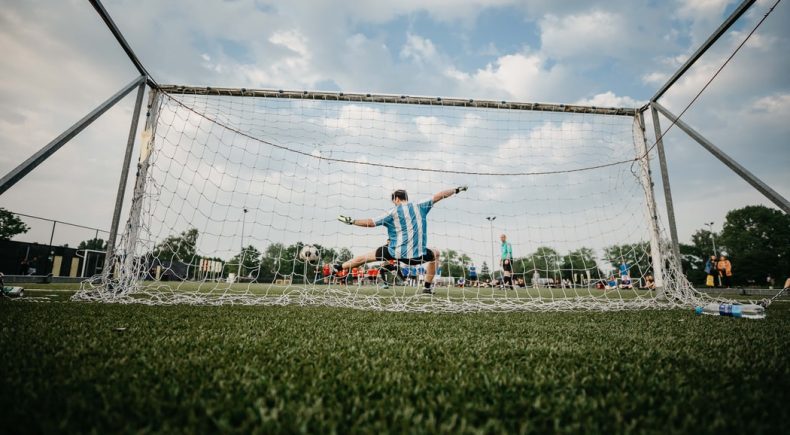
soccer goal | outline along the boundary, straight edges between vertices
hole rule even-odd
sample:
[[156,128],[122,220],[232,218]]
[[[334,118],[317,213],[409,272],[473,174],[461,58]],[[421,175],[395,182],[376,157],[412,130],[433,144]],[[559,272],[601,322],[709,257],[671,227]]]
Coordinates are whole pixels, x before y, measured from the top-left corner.
[[[130,213],[111,267],[100,278],[84,284],[76,299],[151,304],[288,304],[325,305],[379,310],[452,312],[481,311],[604,310],[658,308],[697,305],[705,297],[693,289],[679,271],[660,222],[653,195],[650,170],[653,147],[646,141],[641,113],[636,109],[468,100],[402,96],[160,86],[151,92]],[[327,274],[330,265],[385,245],[387,233],[384,229],[342,225],[337,215],[360,219],[380,217],[392,207],[391,192],[403,188],[415,202],[442,190],[464,185],[470,188],[433,206],[427,218],[427,244],[440,250],[438,261],[443,284],[427,295],[409,279],[409,265],[369,263],[358,270]],[[513,287],[503,285],[499,235],[506,234],[513,248]],[[607,282],[625,261],[635,286],[600,289],[590,283]]]

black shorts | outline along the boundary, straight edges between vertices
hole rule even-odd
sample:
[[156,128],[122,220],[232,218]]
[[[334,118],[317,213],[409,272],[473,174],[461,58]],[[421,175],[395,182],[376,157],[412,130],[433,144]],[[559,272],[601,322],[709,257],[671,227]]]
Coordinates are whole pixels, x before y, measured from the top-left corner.
[[502,260],[502,263],[503,271],[508,272],[512,272],[512,260],[508,259],[509,260]]
[[410,265],[417,265],[422,264],[428,262],[434,261],[435,257],[433,251],[430,249],[426,250],[425,254],[419,257],[411,258],[406,258],[398,259],[393,257],[390,253],[387,244],[378,248],[375,253],[376,259],[378,261],[387,261],[394,260]]

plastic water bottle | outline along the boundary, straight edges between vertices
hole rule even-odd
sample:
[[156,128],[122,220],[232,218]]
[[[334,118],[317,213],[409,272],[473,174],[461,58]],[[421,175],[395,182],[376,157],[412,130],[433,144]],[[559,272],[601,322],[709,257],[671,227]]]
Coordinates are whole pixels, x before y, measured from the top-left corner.
[[738,304],[714,303],[716,302],[705,305],[704,307],[698,305],[695,309],[696,314],[702,314],[724,316],[740,318],[759,319],[765,318],[765,308],[762,306],[754,304]]
[[24,288],[22,287],[2,287],[0,290],[2,290],[2,294],[5,296],[13,298],[19,297],[23,297],[24,295]]

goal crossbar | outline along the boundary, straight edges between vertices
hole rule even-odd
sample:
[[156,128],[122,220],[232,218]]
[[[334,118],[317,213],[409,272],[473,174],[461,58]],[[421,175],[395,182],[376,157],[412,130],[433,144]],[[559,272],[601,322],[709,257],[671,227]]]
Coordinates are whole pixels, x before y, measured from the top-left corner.
[[221,96],[256,97],[292,99],[359,102],[372,103],[404,104],[496,109],[591,114],[603,115],[624,116],[634,117],[641,110],[637,108],[611,108],[579,105],[519,102],[436,97],[382,94],[283,90],[213,87],[204,87],[177,85],[159,85],[159,90],[168,94],[208,95]]

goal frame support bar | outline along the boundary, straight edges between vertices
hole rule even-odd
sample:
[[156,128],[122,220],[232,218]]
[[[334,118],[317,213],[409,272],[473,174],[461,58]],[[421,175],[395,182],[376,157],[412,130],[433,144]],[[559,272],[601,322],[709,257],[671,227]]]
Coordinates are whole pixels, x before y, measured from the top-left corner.
[[668,170],[666,155],[664,146],[659,117],[655,107],[651,107],[651,114],[654,133],[656,140],[655,145],[658,152],[658,158],[660,167],[662,184],[666,208],[673,253],[676,260],[676,267],[682,272],[682,266],[677,228]]
[[683,121],[670,112],[657,102],[652,102],[651,106],[671,121],[728,167],[770,200],[786,213],[790,215],[790,202],[737,162]]
[[539,111],[624,116],[635,117],[640,109],[636,108],[608,108],[591,106],[541,103],[531,103],[453,98],[398,95],[381,94],[308,91],[233,88],[184,86],[180,85],[159,85],[158,89],[163,93],[170,94],[254,97],[312,100],[341,101],[368,103],[379,103],[425,105],[451,107],[465,107],[495,109]]
[[146,82],[146,77],[141,75],[108,99],[41,149],[0,179],[0,196],[63,146],[123,98],[136,87]]
[[106,246],[105,268],[109,267],[115,247],[121,212],[127,184],[130,164],[135,141],[144,93],[145,93],[146,83],[142,82],[138,84],[138,91],[131,121],[129,133],[123,162],[112,220],[111,227]]
[[659,90],[655,94],[650,101],[655,102],[689,69],[750,7],[754,4],[756,0],[744,0],[730,15],[708,38],[686,61]]

